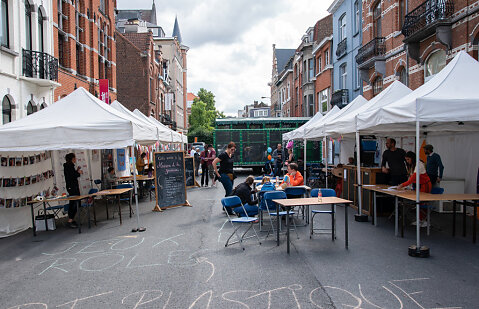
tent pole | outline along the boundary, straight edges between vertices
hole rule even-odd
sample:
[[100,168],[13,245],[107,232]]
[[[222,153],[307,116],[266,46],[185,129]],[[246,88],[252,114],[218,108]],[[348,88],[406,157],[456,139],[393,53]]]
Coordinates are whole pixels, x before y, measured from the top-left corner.
[[326,180],[326,188],[328,188],[328,142],[327,137],[325,137],[323,138],[325,145],[325,158]]
[[304,174],[303,174],[306,180],[306,169],[307,171],[306,162],[307,164],[306,159],[307,152],[306,154],[307,140],[305,139],[303,139],[304,149],[304,155],[303,153],[304,157]]
[[419,167],[420,159],[419,161],[420,153],[420,123],[418,119],[417,120],[418,114],[418,104],[416,100],[416,204],[416,244],[409,246],[408,251],[408,255],[415,257],[429,257],[429,248],[425,246],[421,246],[420,239],[420,179],[420,174]]
[[[356,161],[357,169],[357,179],[358,201],[358,213],[359,214],[355,215],[355,220],[359,222],[367,222],[368,220],[368,216],[363,214],[362,211],[362,188],[361,175],[360,144],[360,135],[358,130],[356,130],[356,149],[357,163]],[[356,120],[357,122],[357,118],[356,116]]]
[[91,150],[89,149],[87,149],[88,163],[89,168],[90,184],[90,188],[93,188],[93,181],[92,177],[93,179],[91,164]]
[[146,228],[142,227],[140,227],[139,218],[138,196],[137,187],[137,181],[136,172],[137,174],[136,165],[136,158],[135,154],[136,146],[136,141],[134,144],[133,151],[134,165],[133,163],[134,169],[133,167],[134,187],[134,191],[136,208],[137,220],[137,228],[133,228],[132,231],[133,232],[142,232],[146,231]]

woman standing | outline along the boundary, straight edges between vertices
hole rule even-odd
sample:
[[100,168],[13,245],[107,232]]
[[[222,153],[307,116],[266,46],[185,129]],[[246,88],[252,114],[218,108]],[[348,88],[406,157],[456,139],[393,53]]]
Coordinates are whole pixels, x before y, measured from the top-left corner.
[[[226,150],[217,157],[216,157],[212,163],[213,168],[217,177],[222,184],[225,190],[225,196],[229,196],[232,192],[234,180],[233,166],[234,162],[234,153],[236,149],[236,146],[234,142],[230,142],[228,145]],[[217,163],[221,164],[218,172]]]
[[[70,153],[65,156],[66,163],[64,163],[64,174],[66,185],[67,190],[69,195],[72,196],[80,195],[80,191],[79,186],[78,179],[83,172],[79,165],[75,170],[76,157],[74,153]],[[77,210],[78,201],[69,201],[68,216],[68,225],[72,228],[76,228],[78,227],[77,223],[73,220],[76,214]]]

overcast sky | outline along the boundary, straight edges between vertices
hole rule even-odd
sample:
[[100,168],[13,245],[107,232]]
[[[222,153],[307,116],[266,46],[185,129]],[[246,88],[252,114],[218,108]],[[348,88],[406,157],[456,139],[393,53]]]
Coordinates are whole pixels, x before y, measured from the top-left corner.
[[[272,62],[272,43],[278,48],[297,48],[307,28],[314,25],[316,21],[327,15],[327,9],[333,0],[190,0],[163,1],[155,0],[158,23],[169,37],[172,33],[175,16],[178,17],[183,43],[189,47],[188,56],[188,92],[196,93],[202,87],[215,93],[217,109],[229,115],[237,115],[237,110],[257,99],[269,104],[270,89],[267,83],[271,80]],[[117,0],[118,9],[144,9],[151,8],[152,0]]]

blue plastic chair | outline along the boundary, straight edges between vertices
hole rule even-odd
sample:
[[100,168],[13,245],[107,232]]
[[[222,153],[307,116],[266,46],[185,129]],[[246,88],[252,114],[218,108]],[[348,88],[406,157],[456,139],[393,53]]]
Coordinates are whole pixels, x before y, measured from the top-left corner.
[[[331,215],[332,219],[331,230],[330,232],[322,232],[325,233],[331,233],[334,228],[334,232],[336,227],[335,222],[335,216],[336,210],[334,207],[333,209],[325,210],[318,210],[312,209],[311,212],[310,236],[311,239],[315,230],[318,231],[323,231],[327,230],[329,231],[331,229],[319,229],[321,228],[314,229],[314,217],[318,214],[327,214]],[[335,190],[328,188],[316,188],[311,190],[311,197],[318,197],[318,194],[320,190],[322,195],[324,197],[333,197],[337,196]]]
[[[296,187],[292,186],[294,187],[289,187],[285,188],[284,192],[286,193],[288,199],[289,198],[297,198],[306,197],[307,195],[307,190],[303,187]],[[304,210],[305,206],[300,206],[302,215],[304,221]],[[299,210],[298,212],[298,217],[299,215]]]
[[[279,199],[285,199],[288,197],[284,191],[266,191],[263,196],[264,204],[269,215],[271,225],[271,229],[266,236],[267,237],[269,236],[269,232],[272,231],[274,235],[274,226],[272,221],[272,217],[276,217],[276,220],[279,220],[279,228],[281,232],[281,221],[282,217],[288,216],[288,211],[281,211],[277,212],[278,205],[272,200]],[[296,225],[293,219],[294,211],[289,211],[289,215],[293,223],[294,229],[298,239],[299,239],[299,234],[298,236]]]
[[[126,195],[120,196],[120,203],[123,202],[128,202],[129,206],[130,219],[132,216],[133,211],[132,208],[132,195],[133,191],[129,191],[127,198]],[[126,188],[132,188],[134,187],[130,184],[120,184],[115,188],[119,189]]]
[[[80,206],[79,212],[80,210],[81,212],[83,208],[84,209],[87,211],[88,222],[89,228],[91,227],[90,222],[90,210],[93,209],[94,219],[94,223],[96,227],[96,213],[94,205],[94,198],[92,197],[88,199],[86,203],[82,203]],[[98,189],[92,188],[91,188],[88,193],[89,194],[93,194],[98,192]]]
[[[253,229],[255,235],[258,241],[261,246],[261,242],[257,234],[253,224],[258,222],[258,219],[253,217],[249,217],[242,203],[240,198],[237,196],[229,196],[221,199],[221,204],[227,215],[229,221],[234,229],[232,233],[228,238],[225,244],[225,247],[239,242],[243,250],[245,250],[243,243],[245,239],[253,237],[253,236],[245,238],[245,234],[246,235],[250,229]],[[245,217],[236,218],[232,218],[229,213],[235,208],[240,206],[243,207],[243,210],[246,215]],[[241,237],[237,234],[238,229],[244,224],[249,224],[249,225],[245,232],[244,232]],[[233,242],[229,242],[233,235],[237,235],[238,241]]]
[[62,212],[65,214],[68,212],[69,204],[65,204],[67,205],[58,205],[46,207],[47,212],[48,211],[50,211],[54,214],[55,218],[60,219],[59,213]]

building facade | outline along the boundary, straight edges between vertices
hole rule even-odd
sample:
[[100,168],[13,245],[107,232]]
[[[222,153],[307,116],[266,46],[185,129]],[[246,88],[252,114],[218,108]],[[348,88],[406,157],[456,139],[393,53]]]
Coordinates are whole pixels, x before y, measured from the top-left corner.
[[330,103],[331,99],[333,71],[333,66],[331,60],[331,55],[333,39],[332,20],[332,15],[328,15],[328,16],[318,21],[314,28],[314,41],[312,53],[314,58],[315,72],[314,78],[315,100],[315,111],[325,114],[329,111],[331,107]]
[[81,0],[71,1],[53,0],[53,36],[55,57],[59,60],[58,82],[62,85],[55,89],[55,101],[67,95],[79,87],[83,87],[98,98],[99,94],[99,79],[107,79],[109,83],[109,102],[115,100],[117,96],[116,73],[116,50],[115,29],[115,18],[116,0],[93,0],[89,1]]
[[[278,92],[278,105],[281,107],[279,116],[284,117],[291,117],[292,112],[292,108],[293,80],[293,59],[294,55],[290,57],[283,70],[280,72],[279,77],[276,83],[276,87]],[[273,112],[277,109],[272,109]]]
[[117,41],[117,55],[118,63],[117,67],[118,101],[131,110],[137,109],[146,115],[159,119],[162,112],[162,108],[166,90],[161,78],[163,74],[163,69],[161,53],[155,49],[152,31],[143,32],[135,20],[126,25],[127,31],[121,35],[118,31],[116,35]]
[[335,0],[328,9],[328,12],[333,15],[333,47],[332,51],[333,59],[333,92],[331,96],[331,104],[343,107],[359,95],[362,94],[362,83],[359,74],[359,70],[355,58],[359,49],[362,45],[362,0]]
[[[284,85],[284,78],[286,73],[291,70],[292,62],[292,58],[295,53],[295,49],[280,49],[276,48],[276,44],[273,44],[273,53],[272,76],[271,82],[269,84],[271,92],[271,111],[270,113],[272,117],[277,117],[282,115],[283,106],[285,101],[285,98],[288,94],[288,88],[292,89],[292,85],[291,80],[289,86],[286,81]],[[291,89],[289,92],[289,96],[291,96]]]
[[314,40],[314,27],[309,27],[303,36],[300,46],[297,48],[293,63],[293,66],[299,69],[293,72],[293,78],[298,81],[298,100],[297,117],[311,117],[315,114],[314,93],[314,85],[315,71],[314,58],[312,53]]
[[443,68],[447,63],[458,51],[463,50],[478,59],[477,53],[479,40],[479,1],[455,1],[437,0],[415,1],[398,0],[389,2],[383,1],[364,1],[363,18],[364,22],[363,33],[363,46],[359,52],[356,60],[361,70],[361,75],[364,82],[364,96],[369,99],[374,96],[396,79],[402,82],[413,90],[422,85]]
[[44,108],[51,104],[55,101],[54,90],[61,85],[58,82],[58,59],[54,58],[53,43],[53,21],[54,12],[50,1],[30,0],[19,1],[7,0],[1,0],[1,24],[0,37],[1,41],[0,52],[0,75],[2,106],[2,124],[8,123]]

